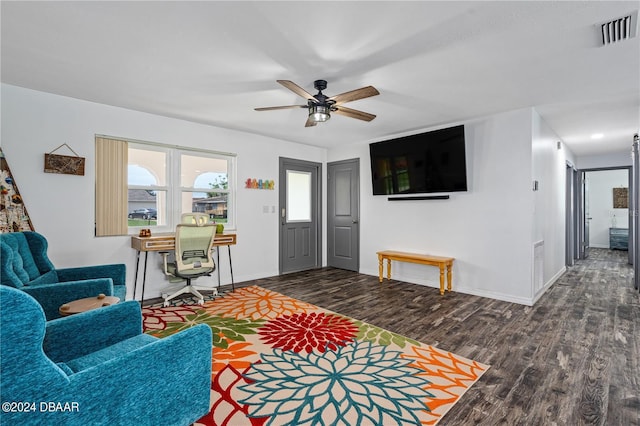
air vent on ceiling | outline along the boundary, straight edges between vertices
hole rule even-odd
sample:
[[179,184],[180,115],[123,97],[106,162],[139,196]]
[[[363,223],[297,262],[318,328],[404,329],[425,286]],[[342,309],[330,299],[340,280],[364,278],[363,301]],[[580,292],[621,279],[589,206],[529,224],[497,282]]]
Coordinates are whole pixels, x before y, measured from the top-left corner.
[[602,46],[610,45],[610,44],[635,37],[637,33],[637,21],[638,11],[634,12],[619,18],[610,21],[604,22],[599,25],[599,29]]

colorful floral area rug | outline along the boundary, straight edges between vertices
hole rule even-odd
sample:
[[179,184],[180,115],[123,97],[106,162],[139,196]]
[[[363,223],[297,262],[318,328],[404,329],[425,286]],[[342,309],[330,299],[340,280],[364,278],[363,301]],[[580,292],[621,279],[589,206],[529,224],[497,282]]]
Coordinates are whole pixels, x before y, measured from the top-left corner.
[[419,342],[380,328],[256,286],[237,289],[221,298],[198,305],[143,309],[145,332],[162,338],[200,323],[208,324],[213,332],[211,411],[195,424],[208,425],[434,425],[479,378],[489,366]]

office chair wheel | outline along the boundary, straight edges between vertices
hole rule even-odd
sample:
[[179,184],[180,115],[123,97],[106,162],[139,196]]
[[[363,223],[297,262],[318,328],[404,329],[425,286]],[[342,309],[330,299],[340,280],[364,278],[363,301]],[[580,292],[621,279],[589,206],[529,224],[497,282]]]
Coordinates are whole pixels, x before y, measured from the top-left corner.
[[200,305],[204,305],[204,299],[198,299],[198,304]]
[[167,301],[166,300],[163,304],[163,307],[169,307],[170,305],[171,304]]

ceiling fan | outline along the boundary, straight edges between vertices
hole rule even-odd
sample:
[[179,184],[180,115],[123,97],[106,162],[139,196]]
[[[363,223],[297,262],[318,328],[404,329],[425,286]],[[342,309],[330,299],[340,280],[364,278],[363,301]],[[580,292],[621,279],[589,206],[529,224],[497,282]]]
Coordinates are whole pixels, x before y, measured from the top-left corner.
[[318,91],[317,95],[312,95],[296,84],[288,80],[277,80],[277,82],[307,100],[307,105],[295,105],[255,108],[256,111],[266,111],[282,109],[303,108],[307,108],[309,112],[305,127],[315,126],[319,122],[324,122],[330,119],[330,114],[333,113],[365,121],[372,121],[376,116],[372,114],[342,106],[345,103],[377,95],[380,93],[372,86],[367,86],[359,89],[328,97],[321,92],[326,89],[328,83],[324,80],[316,80],[313,85]]

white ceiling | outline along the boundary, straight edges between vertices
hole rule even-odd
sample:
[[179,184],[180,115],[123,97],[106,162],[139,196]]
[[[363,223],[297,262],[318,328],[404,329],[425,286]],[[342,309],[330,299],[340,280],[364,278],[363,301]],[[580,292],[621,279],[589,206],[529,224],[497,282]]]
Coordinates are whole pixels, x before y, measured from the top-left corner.
[[[209,2],[12,2],[1,2],[1,82],[31,89],[323,147],[376,140],[431,127],[456,123],[503,111],[533,106],[577,156],[629,151],[633,136],[640,129],[640,36],[600,48],[596,25],[640,9],[640,1],[600,2],[557,1],[473,2],[400,1],[312,2]],[[291,80],[315,95],[313,80],[327,79],[329,96],[369,85],[376,86],[381,95],[349,103],[348,107],[378,115],[375,120],[367,122],[335,115],[329,122],[305,129],[306,111],[302,109],[255,112],[254,107],[303,104],[304,100],[275,82],[279,79]],[[603,133],[603,139],[591,140],[592,133]]]

